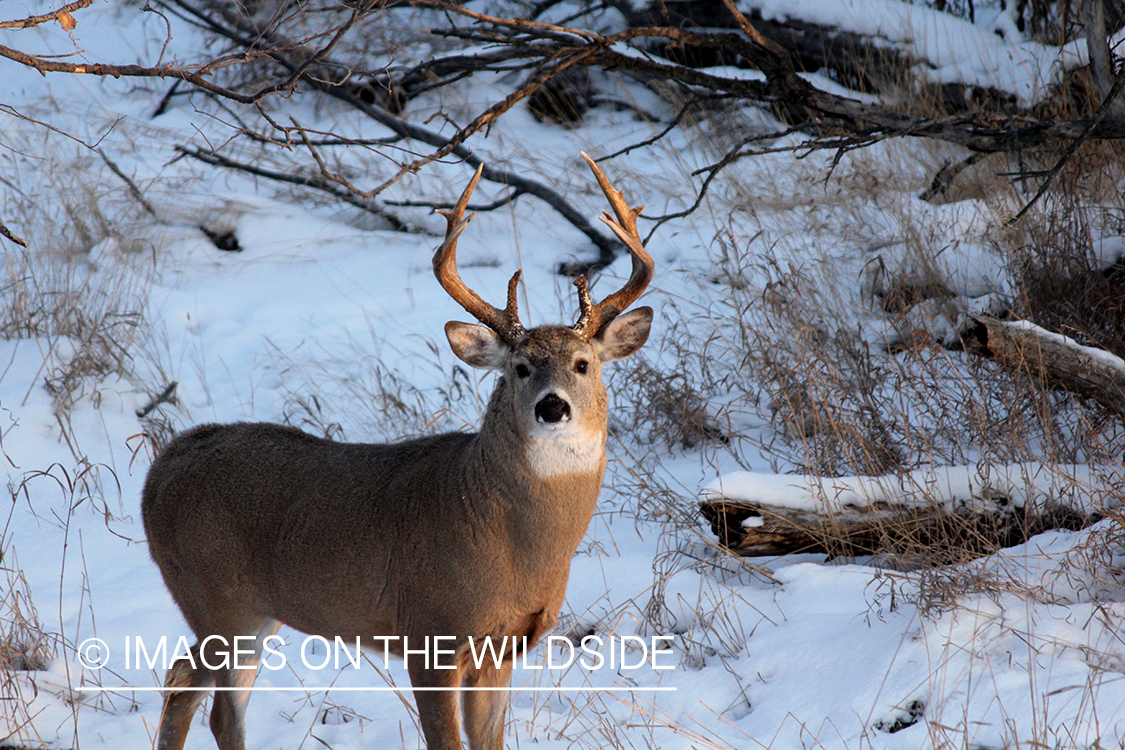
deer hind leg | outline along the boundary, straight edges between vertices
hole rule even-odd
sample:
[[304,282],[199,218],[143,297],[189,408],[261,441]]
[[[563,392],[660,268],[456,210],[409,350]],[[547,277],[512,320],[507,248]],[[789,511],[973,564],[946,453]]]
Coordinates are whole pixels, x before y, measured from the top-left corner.
[[[470,750],[503,750],[503,735],[505,724],[505,716],[508,700],[508,690],[466,691],[462,694],[462,702],[465,730],[469,743]],[[507,658],[499,668],[489,665],[477,672],[466,677],[464,687],[497,688],[507,688],[510,684],[514,660]]]
[[[193,716],[206,696],[207,691],[201,688],[212,688],[215,684],[214,675],[201,664],[197,645],[192,650],[191,658],[185,657],[174,662],[167,672],[165,683],[167,690],[159,726],[157,750],[181,750],[184,746]],[[186,691],[182,688],[194,688]],[[196,666],[192,666],[193,659]]]
[[216,687],[229,689],[215,691],[210,719],[210,727],[220,750],[245,750],[244,724],[245,709],[250,695],[249,690],[232,690],[228,688],[250,688],[256,676],[256,670],[222,670],[216,677]]
[[407,663],[412,684],[416,688],[441,688],[434,690],[416,690],[414,694],[427,750],[462,750],[459,703],[457,691],[462,679],[462,669],[425,669],[421,660],[416,657]]
[[[240,649],[253,650],[253,655],[239,654],[237,668],[215,670],[216,687],[225,689],[215,691],[210,721],[210,727],[220,750],[245,750],[244,718],[246,707],[251,695],[250,689],[255,681],[265,638],[277,632],[281,623],[268,619],[256,629],[248,628],[249,634],[256,636],[254,643],[249,646],[243,639]],[[235,641],[228,637],[227,642],[233,661]]]

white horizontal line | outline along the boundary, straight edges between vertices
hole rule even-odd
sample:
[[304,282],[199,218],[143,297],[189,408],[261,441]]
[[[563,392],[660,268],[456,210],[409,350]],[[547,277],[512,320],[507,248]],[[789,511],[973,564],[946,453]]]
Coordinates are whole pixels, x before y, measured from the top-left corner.
[[73,689],[82,692],[121,692],[128,691],[151,692],[203,692],[220,691],[281,692],[285,691],[306,692],[324,692],[335,691],[358,692],[434,692],[438,691],[459,692],[613,692],[677,691],[677,687],[476,687],[382,687],[378,686],[368,687],[327,686],[323,687],[285,687],[265,686],[245,688],[237,687],[193,687],[171,688],[147,686],[122,686],[112,687],[90,686],[78,686]]

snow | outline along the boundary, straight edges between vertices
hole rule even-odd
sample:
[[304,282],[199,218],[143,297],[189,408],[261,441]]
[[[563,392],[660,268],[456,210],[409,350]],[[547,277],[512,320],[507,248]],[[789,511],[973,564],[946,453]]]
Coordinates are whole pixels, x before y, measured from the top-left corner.
[[[1050,47],[1023,38],[1011,18],[1014,9],[994,13],[990,24],[983,16],[975,24],[921,4],[882,0],[748,0],[742,5],[758,10],[768,19],[798,18],[824,26],[871,37],[922,61],[916,71],[936,83],[963,82],[996,89],[1016,95],[1025,104],[1035,102],[1044,95],[1048,85],[1057,81],[1061,70],[1085,65],[1088,58],[1083,39],[1059,48]],[[994,9],[985,7],[977,11],[981,17]]]
[[1107,506],[1106,499],[1114,497],[1114,488],[1120,487],[1125,475],[1120,465],[1050,465],[1042,463],[1020,463],[1005,465],[975,464],[962,466],[926,467],[898,475],[834,477],[783,475],[749,472],[729,472],[707,483],[700,493],[706,499],[727,499],[765,505],[824,513],[830,516],[845,509],[892,505],[907,507],[992,508],[998,500],[1018,508],[1030,507],[1040,509],[1061,505],[1086,513],[1106,514],[1117,509],[1116,501]]
[[[33,244],[27,252],[1,240],[13,281],[67,290],[79,310],[124,301],[145,323],[125,337],[129,366],[70,382],[64,378],[75,358],[104,346],[80,332],[0,340],[0,445],[13,501],[1,515],[0,636],[21,620],[37,621],[54,656],[37,670],[1,675],[0,743],[53,748],[150,748],[159,718],[163,669],[125,664],[126,642],[173,645],[189,632],[147,554],[138,498],[153,451],[135,414],[173,380],[177,401],[154,412],[171,430],[212,421],[279,420],[346,440],[382,440],[478,426],[494,377],[463,368],[448,349],[441,326],[467,316],[437,285],[429,263],[444,223],[425,209],[400,210],[412,232],[387,232],[358,211],[178,157],[176,144],[220,144],[231,134],[215,109],[202,100],[173,99],[166,115],[151,116],[168,83],[48,75],[5,62],[0,90],[0,221]],[[1121,494],[1122,466],[1040,462],[927,465],[900,477],[810,477],[766,449],[778,432],[759,412],[735,413],[731,449],[667,447],[624,430],[610,440],[610,467],[597,514],[575,556],[558,633],[673,640],[668,670],[636,662],[637,641],[627,641],[625,669],[535,669],[549,654],[544,643],[516,673],[506,744],[551,750],[578,747],[903,749],[925,747],[1112,747],[1125,742],[1125,647],[1119,635],[1125,610],[1119,528],[1112,519],[1081,532],[1049,532],[978,562],[939,572],[897,572],[805,555],[758,561],[757,569],[718,554],[694,509],[699,491],[812,509],[895,500],[969,502],[987,486],[1022,504],[1061,496],[1095,509]],[[656,328],[705,323],[734,281],[711,283],[723,231],[734,226],[743,245],[758,232],[781,261],[822,270],[824,293],[867,342],[884,342],[894,334],[868,303],[919,260],[902,227],[949,227],[924,239],[929,267],[953,292],[986,305],[1011,287],[1002,264],[990,250],[989,207],[982,200],[932,207],[913,198],[933,174],[897,146],[885,144],[842,158],[831,186],[824,177],[830,160],[782,154],[737,163],[693,216],[664,224],[647,245],[657,262],[656,280],[642,301],[657,308]],[[256,693],[246,716],[252,746],[422,747],[409,698],[369,688],[410,684],[399,662],[315,670],[300,663],[303,634],[284,628],[287,669],[261,672]],[[768,17],[790,14],[874,36],[929,61],[932,80],[968,79],[1036,101],[1063,65],[1082,64],[1084,46],[1055,50],[1019,38],[1005,14],[974,25],[904,2],[753,1]],[[553,272],[559,261],[592,258],[591,245],[547,207],[525,196],[511,207],[478,215],[460,238],[460,270],[467,284],[497,303],[513,270],[524,268],[519,307],[526,324],[574,320],[576,305],[570,283]],[[573,131],[542,124],[517,107],[471,146],[478,155],[548,182],[592,219],[605,203],[577,154],[609,154],[662,128],[609,108],[597,108]],[[125,3],[101,2],[76,14],[77,29],[0,30],[0,44],[89,62],[192,61],[204,45],[196,28]],[[684,209],[700,185],[690,174],[720,156],[729,124],[717,115],[657,147],[606,163],[606,173],[650,216]],[[515,82],[484,77],[410,103],[413,122],[465,121]],[[406,177],[386,198],[449,201],[460,193],[470,171],[450,160]],[[385,133],[307,96],[270,104],[309,127],[373,136]],[[375,156],[340,154],[357,183],[376,185],[389,167]],[[137,184],[158,215],[148,216],[89,146],[97,145]],[[109,645],[110,665],[97,672],[81,665],[76,648],[95,636]],[[678,373],[677,351],[656,331],[644,354]],[[622,258],[596,278],[595,297],[627,278],[630,262]],[[198,226],[235,231],[241,252],[220,252]],[[188,738],[189,749],[215,746],[201,711]],[[673,489],[679,506],[663,508],[646,483],[651,475]],[[628,410],[628,390],[611,378],[614,419]],[[1107,234],[1097,247],[1108,264],[1121,252],[1121,238]],[[750,267],[742,281],[758,295],[768,274]],[[503,188],[481,184],[477,201],[493,201]],[[668,105],[638,89],[647,110]],[[864,275],[878,257],[885,276]]]

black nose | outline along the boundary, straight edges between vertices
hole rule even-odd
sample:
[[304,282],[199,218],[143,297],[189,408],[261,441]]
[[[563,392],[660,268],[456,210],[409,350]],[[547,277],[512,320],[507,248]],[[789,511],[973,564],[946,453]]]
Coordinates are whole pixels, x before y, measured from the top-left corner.
[[548,394],[535,405],[535,414],[538,421],[548,423],[558,423],[570,418],[570,408],[568,403],[554,394]]

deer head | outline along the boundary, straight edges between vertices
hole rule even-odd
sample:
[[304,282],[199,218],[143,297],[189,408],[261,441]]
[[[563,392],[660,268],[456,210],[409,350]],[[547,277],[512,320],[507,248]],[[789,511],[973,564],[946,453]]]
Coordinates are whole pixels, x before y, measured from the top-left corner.
[[[591,158],[583,152],[614,213],[604,212],[601,218],[626,245],[632,256],[632,274],[624,286],[597,304],[592,302],[585,275],[576,279],[579,314],[573,326],[541,326],[527,331],[519,320],[516,293],[521,273],[517,271],[509,281],[505,309],[494,307],[465,285],[456,268],[457,239],[474,215],[464,216],[465,209],[484,168],[480,166],[452,210],[440,212],[447,218],[447,236],[433,257],[435,276],[450,295],[484,325],[450,322],[444,327],[452,349],[459,358],[474,367],[500,370],[504,376],[497,392],[511,395],[510,404],[535,404],[516,415],[517,431],[528,437],[569,436],[574,447],[584,440],[592,452],[604,451],[606,397],[600,374],[601,364],[630,356],[646,342],[652,318],[652,308],[644,307],[621,315],[642,293],[653,277],[654,263],[640,239],[636,223],[643,206],[630,208]],[[590,443],[591,433],[603,433],[603,440]]]

